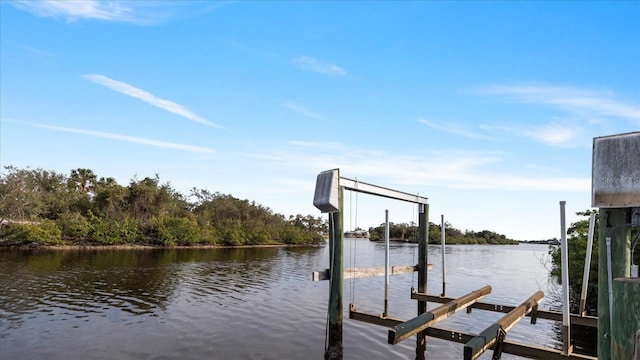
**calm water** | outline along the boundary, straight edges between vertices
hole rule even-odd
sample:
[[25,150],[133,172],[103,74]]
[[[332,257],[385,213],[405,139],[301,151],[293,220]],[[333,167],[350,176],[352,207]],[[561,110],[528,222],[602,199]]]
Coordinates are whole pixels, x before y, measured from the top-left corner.
[[[76,251],[0,251],[0,359],[323,359],[329,282],[311,282],[311,271],[328,268],[328,247],[315,248],[268,248],[246,249]],[[547,247],[542,245],[476,246],[448,246],[447,251],[447,296],[456,297],[490,284],[494,290],[483,301],[517,305],[539,289],[547,295],[540,308],[557,307],[558,287],[548,279]],[[354,301],[358,310],[376,313],[383,312],[384,277],[344,280],[345,292],[344,359],[413,359],[415,339],[396,345],[387,344],[387,328],[350,320],[346,314],[349,302]],[[402,274],[390,278],[389,316],[408,319],[415,316],[416,304],[410,297],[410,288],[417,282],[417,274]],[[560,349],[556,324],[543,320],[532,326],[525,318],[507,334],[508,339]],[[365,240],[346,240],[344,267],[369,267],[384,265],[384,246]],[[438,326],[478,333],[499,318],[501,314],[474,310],[471,315],[461,311]],[[461,359],[463,345],[430,338],[426,355],[433,359]],[[417,246],[413,244],[391,244],[391,265],[416,264]],[[440,294],[442,285],[440,247],[429,247],[429,260],[435,266],[428,276],[430,293]],[[505,353],[503,359],[516,358]],[[491,359],[488,352],[482,359]]]

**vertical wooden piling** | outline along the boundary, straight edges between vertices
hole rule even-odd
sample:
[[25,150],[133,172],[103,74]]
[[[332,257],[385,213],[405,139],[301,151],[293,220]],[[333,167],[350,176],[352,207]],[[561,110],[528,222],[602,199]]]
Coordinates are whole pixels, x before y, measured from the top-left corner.
[[340,186],[339,193],[339,211],[330,214],[331,219],[330,224],[330,239],[329,243],[330,249],[330,290],[328,316],[328,340],[326,346],[324,360],[341,360],[343,356],[342,330],[343,322],[343,280],[344,272],[343,249],[344,240],[343,221],[343,201],[344,189]]
[[634,357],[634,350],[639,351],[636,346],[640,346],[640,344],[636,344],[636,335],[640,330],[640,278],[615,278],[613,282],[613,325],[611,340],[611,351],[612,359],[618,359],[622,360],[627,359],[639,359]]
[[629,223],[630,209],[620,208],[601,208],[599,214],[599,224],[598,229],[599,233],[598,276],[598,359],[603,360],[607,360],[611,359],[612,350],[611,349],[611,323],[609,299],[609,285],[608,262],[605,241],[606,237],[611,237],[611,274],[612,278],[623,277],[628,277],[630,272],[630,228],[624,225]]
[[[427,294],[427,275],[428,253],[427,249],[428,243],[428,230],[429,226],[428,219],[429,204],[419,204],[419,220],[418,243],[418,292],[422,294]],[[425,360],[426,342],[426,331],[422,331],[417,334],[416,353],[416,360]],[[419,300],[417,306],[417,314],[420,315],[427,311],[427,302]]]
[[[617,306],[626,306],[626,304],[616,304],[613,293],[613,279],[630,276],[630,254],[631,226],[638,223],[632,217],[632,209],[640,206],[640,146],[640,131],[593,138],[592,183],[592,206],[600,209],[599,220],[598,294],[598,360],[607,360],[612,358],[612,327],[616,326],[612,319],[613,308]],[[607,243],[611,243],[609,251],[605,247]]]

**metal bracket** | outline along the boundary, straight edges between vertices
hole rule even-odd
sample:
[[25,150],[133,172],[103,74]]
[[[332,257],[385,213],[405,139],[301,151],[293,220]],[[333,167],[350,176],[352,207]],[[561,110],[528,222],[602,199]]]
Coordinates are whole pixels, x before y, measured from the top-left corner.
[[537,306],[533,306],[531,310],[531,324],[536,324],[537,320],[538,312],[538,306],[536,305]]
[[632,225],[636,226],[640,225],[640,207],[634,207],[633,209],[632,207],[631,218],[631,223]]
[[501,359],[501,356],[503,351],[504,345],[504,341],[506,336],[506,332],[503,328],[499,328],[498,331],[496,338],[496,342],[493,355],[492,360],[497,360]]

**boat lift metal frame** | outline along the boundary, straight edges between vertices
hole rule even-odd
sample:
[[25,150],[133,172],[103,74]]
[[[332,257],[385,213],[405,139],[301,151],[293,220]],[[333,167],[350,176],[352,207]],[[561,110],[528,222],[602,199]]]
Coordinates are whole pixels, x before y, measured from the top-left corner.
[[[342,343],[343,303],[342,305],[344,272],[343,249],[344,240],[343,221],[343,207],[344,189],[348,190],[411,203],[418,204],[419,210],[418,223],[418,264],[414,266],[409,266],[410,271],[417,270],[418,274],[418,291],[426,292],[428,266],[427,262],[428,222],[428,198],[417,195],[347,178],[341,177],[339,169],[332,169],[320,173],[317,178],[313,204],[324,213],[330,213],[329,226],[330,267],[328,271],[328,277],[330,281],[330,291],[327,318],[327,341],[325,345],[325,359],[342,359],[343,348]],[[425,332],[420,332],[417,337],[416,354],[417,358],[423,358],[426,347]],[[427,301],[418,301],[417,309],[418,315],[425,313],[427,308]],[[319,272],[314,272],[314,279],[326,278],[327,270]],[[350,308],[354,308],[353,303]]]
[[[389,344],[395,344],[413,335],[417,335],[416,350],[416,360],[425,360],[426,341],[427,335],[466,344],[464,351],[464,359],[475,359],[488,349],[494,348],[494,359],[499,359],[503,352],[527,357],[551,359],[594,359],[594,357],[563,351],[512,342],[505,340],[506,332],[525,316],[531,316],[533,324],[538,317],[555,320],[567,316],[567,314],[537,311],[538,302],[543,296],[543,292],[537,292],[517,307],[481,303],[477,301],[491,292],[491,287],[487,286],[456,299],[452,299],[427,295],[427,271],[430,266],[427,262],[428,224],[428,198],[346,178],[340,177],[339,168],[322,172],[318,176],[314,198],[314,205],[323,212],[330,213],[329,227],[330,269],[314,272],[313,280],[330,280],[330,290],[327,327],[327,340],[324,359],[342,359],[342,327],[343,319],[342,310],[343,280],[345,276],[358,277],[382,275],[379,268],[357,269],[344,270],[343,257],[344,232],[343,227],[343,200],[344,189],[419,204],[418,257],[418,265],[398,267],[397,273],[418,270],[418,290],[411,288],[411,298],[417,300],[417,316],[407,321],[357,311],[354,304],[350,304],[349,318],[391,328],[388,335]],[[469,314],[472,308],[509,313],[478,335],[453,330],[434,328],[433,324],[465,308]],[[447,303],[427,313],[427,301]],[[594,318],[580,316],[587,326],[593,326]]]

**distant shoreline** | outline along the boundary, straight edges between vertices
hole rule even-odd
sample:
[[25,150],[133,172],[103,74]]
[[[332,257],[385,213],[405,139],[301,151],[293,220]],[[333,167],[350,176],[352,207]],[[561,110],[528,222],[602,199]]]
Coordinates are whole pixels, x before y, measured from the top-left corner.
[[27,245],[0,245],[0,251],[7,250],[45,250],[68,251],[112,250],[156,250],[189,249],[193,250],[206,249],[235,249],[258,248],[280,248],[303,247],[322,247],[322,244],[267,244],[245,245],[210,245],[206,244],[202,245],[188,245],[174,246],[152,245],[121,244],[119,245],[48,245],[31,244]]

